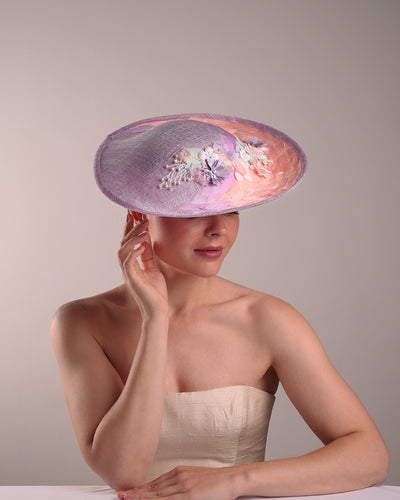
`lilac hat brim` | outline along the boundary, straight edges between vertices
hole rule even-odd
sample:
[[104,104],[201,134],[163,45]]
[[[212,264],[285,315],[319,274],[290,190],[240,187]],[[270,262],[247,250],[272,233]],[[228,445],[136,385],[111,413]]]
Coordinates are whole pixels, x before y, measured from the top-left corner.
[[98,149],[95,160],[95,175],[97,183],[102,192],[113,201],[125,207],[145,214],[169,217],[189,217],[221,214],[252,207],[277,198],[294,187],[301,179],[306,169],[306,156],[298,144],[285,134],[269,126],[240,118],[210,114],[183,114],[152,118],[139,121],[118,129],[107,137]]

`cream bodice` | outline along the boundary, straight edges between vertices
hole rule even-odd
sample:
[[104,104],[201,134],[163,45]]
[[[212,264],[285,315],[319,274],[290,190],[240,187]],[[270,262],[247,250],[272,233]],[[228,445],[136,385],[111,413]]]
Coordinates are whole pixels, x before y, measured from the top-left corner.
[[151,480],[179,465],[188,465],[210,467],[221,467],[263,461],[265,454],[266,439],[268,427],[275,396],[259,389],[243,385],[233,386],[195,392],[165,393],[164,410],[159,445],[151,468],[145,481]]

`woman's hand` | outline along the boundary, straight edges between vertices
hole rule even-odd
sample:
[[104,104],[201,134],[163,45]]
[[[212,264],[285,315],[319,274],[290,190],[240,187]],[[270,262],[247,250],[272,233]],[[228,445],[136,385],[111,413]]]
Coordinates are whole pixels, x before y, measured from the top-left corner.
[[[141,311],[143,320],[151,317],[155,312],[168,311],[167,288],[165,278],[154,261],[153,254],[148,228],[148,219],[135,224],[135,219],[129,213],[124,235],[118,254],[120,264],[125,283],[126,283],[130,292],[137,302]],[[138,260],[139,255],[141,260],[141,265]]]
[[118,493],[119,500],[145,500],[155,498],[173,500],[233,500],[239,496],[235,491],[236,483],[236,467],[211,468],[201,467],[179,466],[173,470],[142,486]]

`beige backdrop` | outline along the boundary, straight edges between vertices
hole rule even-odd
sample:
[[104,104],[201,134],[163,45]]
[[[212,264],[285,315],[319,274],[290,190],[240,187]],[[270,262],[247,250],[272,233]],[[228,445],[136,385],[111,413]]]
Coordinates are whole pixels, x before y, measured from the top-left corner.
[[[1,484],[87,484],[100,482],[82,460],[72,431],[49,338],[49,325],[53,312],[63,302],[102,291],[121,283],[116,254],[123,226],[124,210],[108,201],[95,186],[92,170],[94,152],[107,133],[130,122],[150,116],[188,112],[210,112],[235,115],[267,123],[286,132],[301,144],[309,158],[309,171],[298,188],[282,198],[262,207],[242,212],[240,238],[223,268],[224,277],[286,299],[302,312],[316,330],[335,365],[357,392],[383,433],[391,453],[392,465],[388,482],[400,486],[399,329],[399,160],[399,0],[4,0],[0,2],[1,98],[1,265],[2,287],[0,382],[1,386],[0,467]],[[320,446],[280,389],[270,428],[268,458],[292,456]]]

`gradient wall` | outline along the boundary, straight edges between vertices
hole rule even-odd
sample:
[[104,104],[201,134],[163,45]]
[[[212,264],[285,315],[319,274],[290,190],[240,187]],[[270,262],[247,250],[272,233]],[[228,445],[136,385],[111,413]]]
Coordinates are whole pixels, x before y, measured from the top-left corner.
[[[400,3],[396,0],[130,0],[4,0],[0,2],[1,99],[1,295],[0,432],[0,484],[92,484],[100,482],[82,460],[69,419],[48,332],[52,314],[61,303],[110,289],[121,282],[117,253],[125,217],[124,210],[108,201],[96,187],[92,170],[94,152],[107,133],[130,122],[151,116],[189,112],[207,112],[240,116],[265,123],[282,130],[299,142],[309,157],[309,170],[301,184],[282,199],[242,213],[239,239],[221,273],[229,279],[285,299],[299,309],[315,329],[334,364],[358,394],[383,433],[393,460],[388,482],[400,486],[399,317],[399,128],[400,102],[399,39]],[[320,445],[280,389],[270,428],[268,458],[294,456]]]

